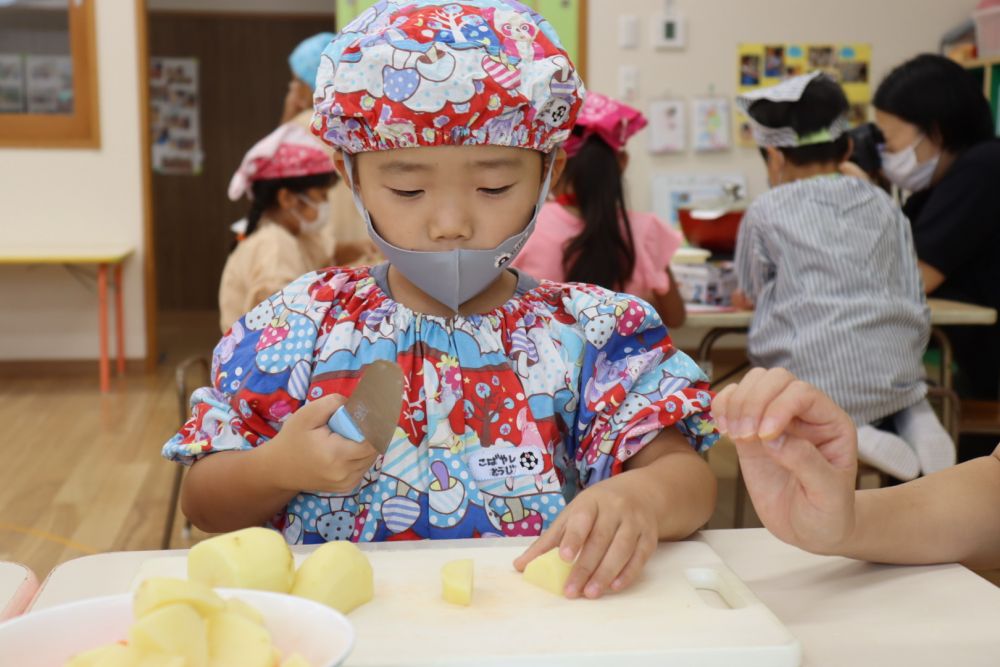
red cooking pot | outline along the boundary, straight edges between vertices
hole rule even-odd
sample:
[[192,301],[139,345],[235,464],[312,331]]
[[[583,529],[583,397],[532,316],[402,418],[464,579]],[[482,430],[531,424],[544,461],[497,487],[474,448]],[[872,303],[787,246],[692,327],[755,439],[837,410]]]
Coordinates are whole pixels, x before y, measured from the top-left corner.
[[747,206],[747,201],[738,196],[738,186],[727,186],[725,195],[718,199],[694,202],[677,208],[679,219],[684,235],[690,244],[719,254],[732,254],[735,250],[739,227]]

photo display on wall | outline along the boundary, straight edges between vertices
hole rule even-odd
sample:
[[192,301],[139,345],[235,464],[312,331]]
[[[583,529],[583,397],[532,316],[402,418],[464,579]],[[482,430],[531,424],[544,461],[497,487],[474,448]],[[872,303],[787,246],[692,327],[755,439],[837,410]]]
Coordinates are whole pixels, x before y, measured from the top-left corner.
[[[868,121],[872,93],[871,88],[871,45],[866,43],[820,44],[805,44],[801,43],[775,44],[744,43],[738,46],[738,94],[774,85],[787,78],[820,70],[826,72],[842,85],[850,105],[849,115],[852,125],[857,125]],[[734,114],[737,141],[740,146],[755,147],[746,116],[737,110]]]

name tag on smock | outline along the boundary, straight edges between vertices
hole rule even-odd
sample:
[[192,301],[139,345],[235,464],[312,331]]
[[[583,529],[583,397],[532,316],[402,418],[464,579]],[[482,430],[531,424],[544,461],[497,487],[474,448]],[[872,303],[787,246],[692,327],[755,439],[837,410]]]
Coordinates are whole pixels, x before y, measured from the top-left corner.
[[486,481],[541,474],[544,469],[544,454],[541,448],[534,446],[526,447],[492,447],[484,448],[469,456],[468,465],[475,480],[480,481]]

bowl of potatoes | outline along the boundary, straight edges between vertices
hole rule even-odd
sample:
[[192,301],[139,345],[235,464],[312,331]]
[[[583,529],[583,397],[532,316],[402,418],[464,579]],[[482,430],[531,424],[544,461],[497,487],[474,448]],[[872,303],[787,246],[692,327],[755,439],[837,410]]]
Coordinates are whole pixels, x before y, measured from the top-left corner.
[[[21,667],[333,667],[344,662],[354,646],[354,629],[339,609],[349,609],[364,599],[345,594],[343,578],[336,576],[343,561],[336,548],[324,550],[313,562],[314,572],[287,573],[292,560],[285,544],[263,567],[251,568],[254,576],[247,578],[240,574],[245,565],[243,550],[259,555],[258,547],[274,537],[252,530],[211,539],[207,545],[192,551],[188,578],[152,577],[143,580],[132,593],[83,600],[27,614],[0,625],[0,664]],[[262,572],[269,577],[287,579],[287,585],[269,586],[258,580]],[[295,580],[303,588],[295,596],[288,593]],[[311,576],[321,580],[323,585],[311,583]],[[275,569],[274,560],[283,564]]]
[[167,578],[156,578],[145,581],[134,593],[89,599],[27,614],[0,625],[0,664],[22,667],[331,667],[342,664],[353,648],[354,631],[349,621],[339,612],[313,600],[269,591],[211,588],[199,582]]

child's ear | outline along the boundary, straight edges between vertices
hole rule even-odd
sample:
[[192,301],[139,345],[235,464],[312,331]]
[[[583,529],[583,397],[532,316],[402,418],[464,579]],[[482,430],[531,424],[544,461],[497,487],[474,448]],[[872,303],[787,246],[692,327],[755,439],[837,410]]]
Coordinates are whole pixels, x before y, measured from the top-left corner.
[[[565,169],[567,161],[567,155],[565,151],[562,147],[556,149],[552,158],[554,161],[552,168],[551,183],[553,184],[558,183]],[[542,176],[543,180],[545,176],[543,172]]]
[[768,167],[779,172],[785,165],[786,158],[783,152],[779,149],[772,146],[765,147],[767,158]]
[[623,150],[618,153],[617,158],[619,168],[620,172],[624,173],[627,169],[630,159],[628,152]]
[[347,167],[342,150],[337,150],[334,155],[334,165],[337,172],[344,181],[349,184],[353,182],[353,180],[347,172]]
[[287,188],[279,188],[276,198],[278,206],[283,210],[289,210],[294,209],[298,203],[297,195]]

